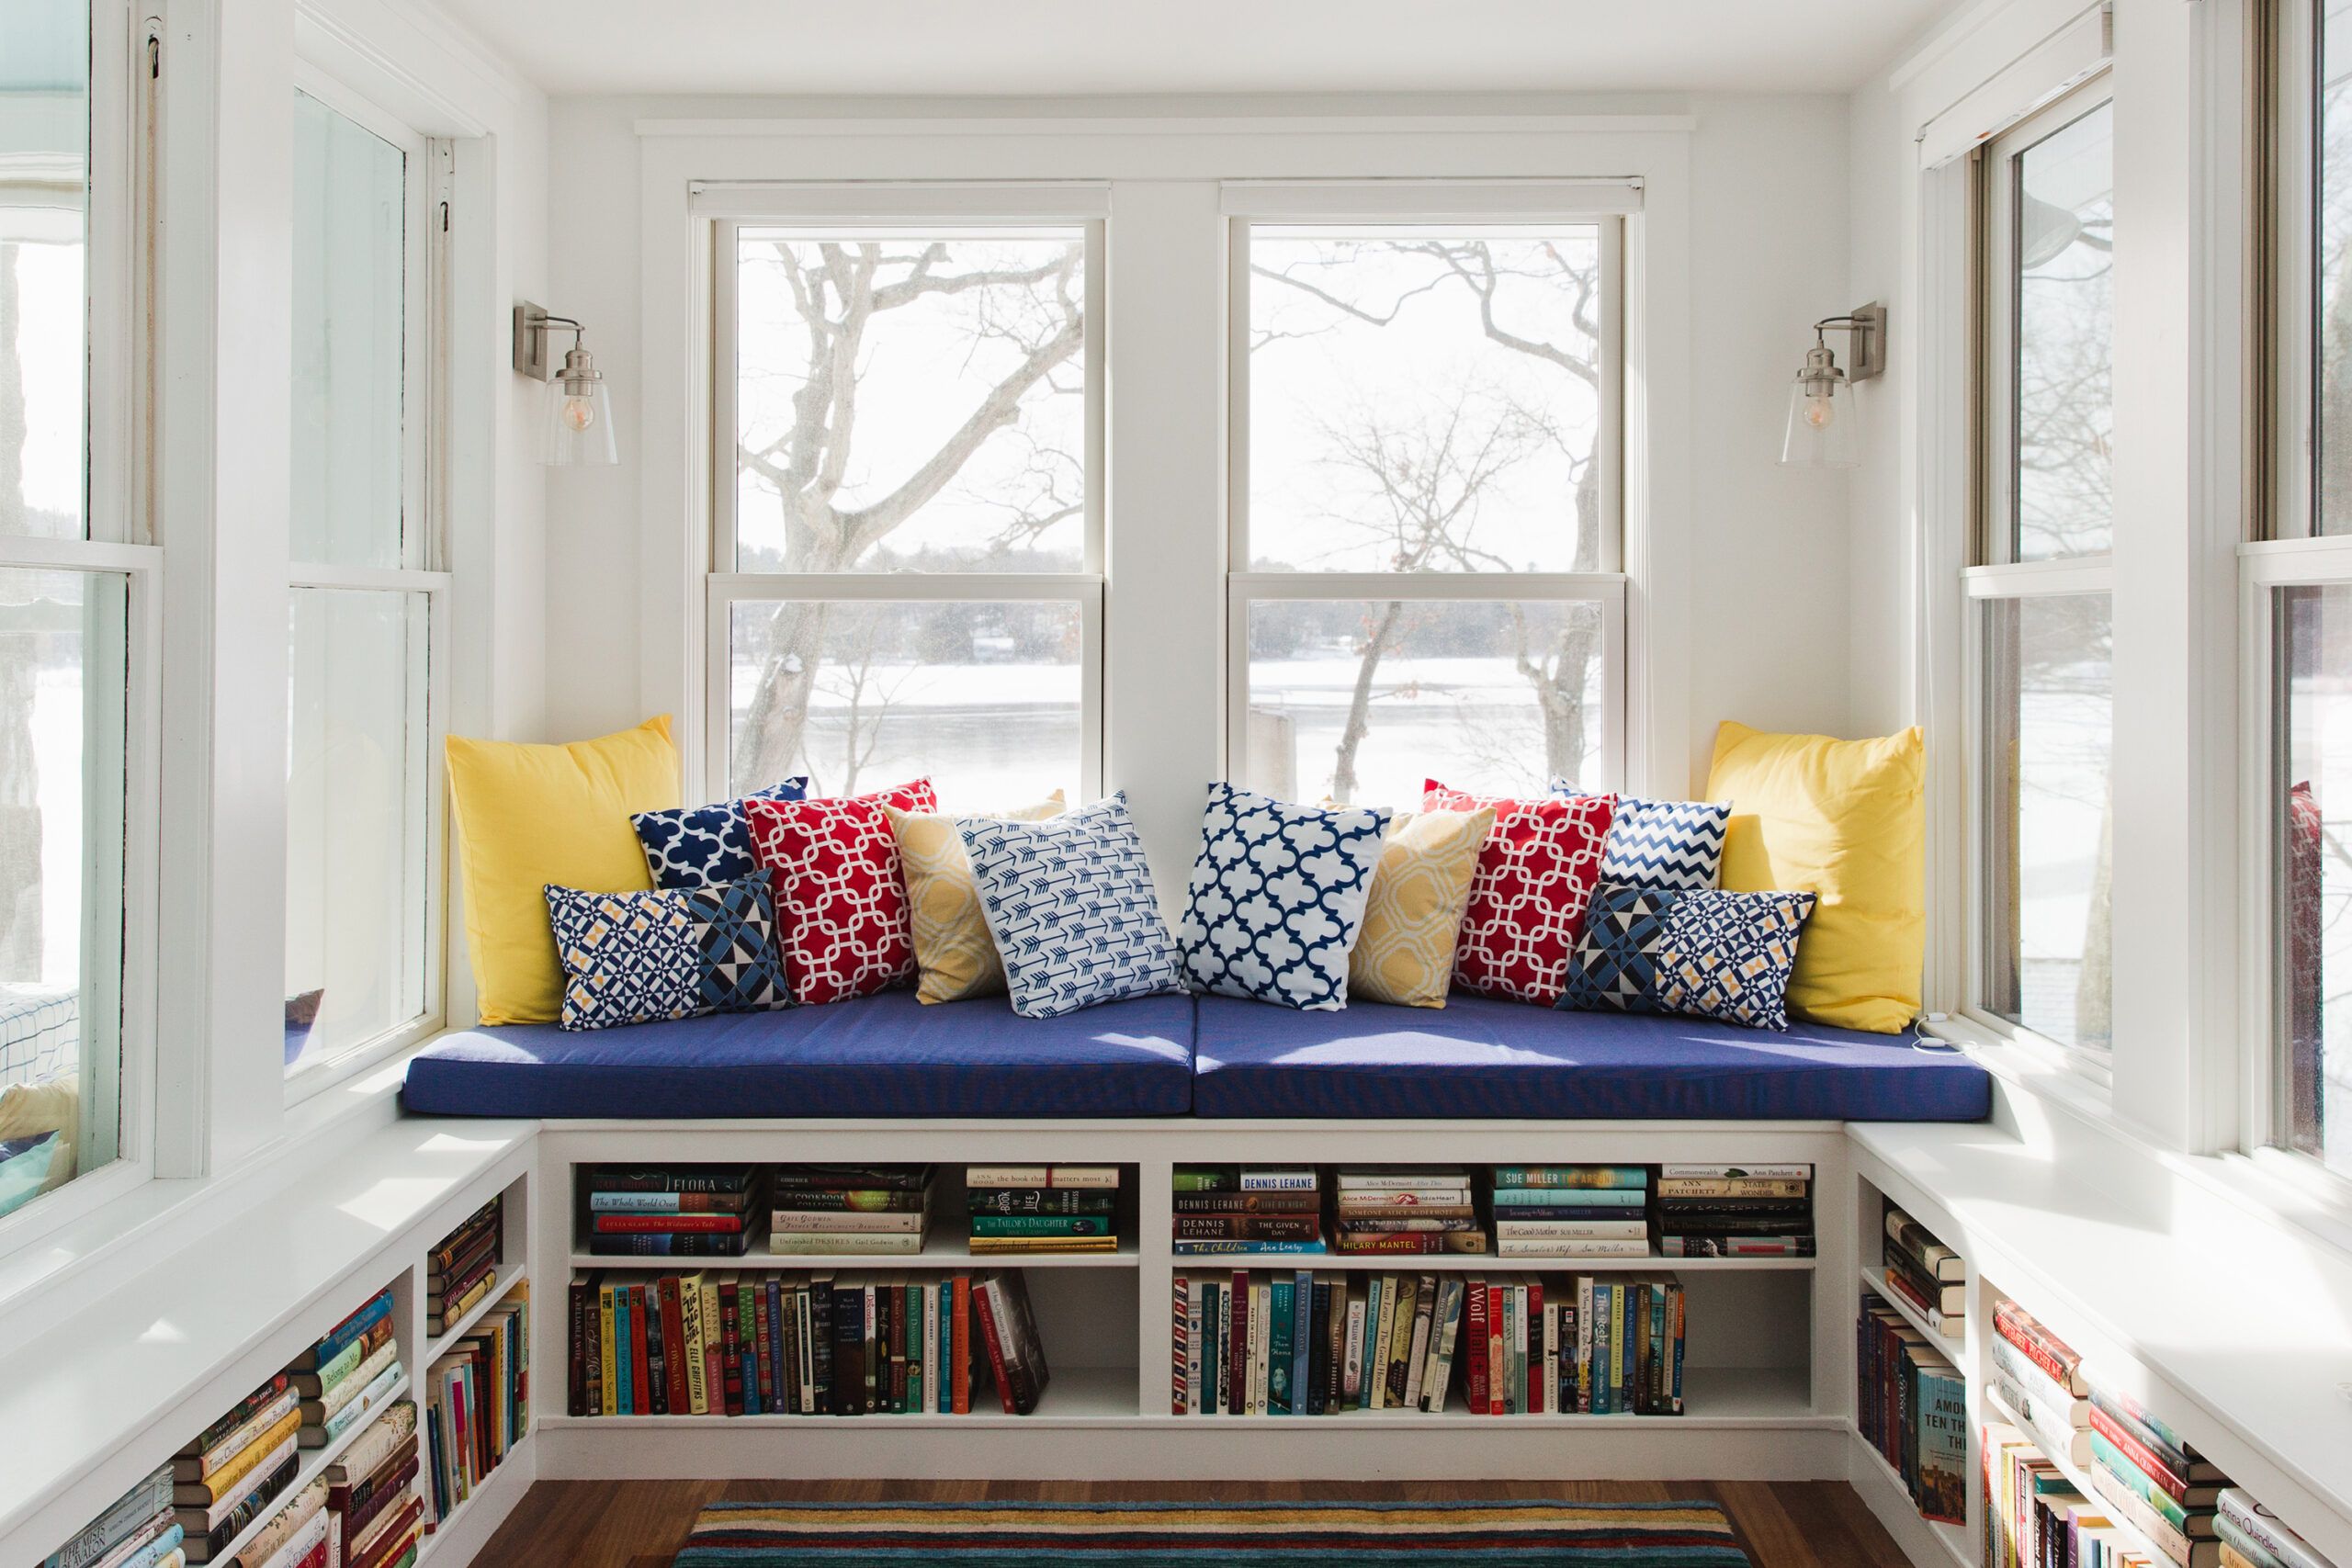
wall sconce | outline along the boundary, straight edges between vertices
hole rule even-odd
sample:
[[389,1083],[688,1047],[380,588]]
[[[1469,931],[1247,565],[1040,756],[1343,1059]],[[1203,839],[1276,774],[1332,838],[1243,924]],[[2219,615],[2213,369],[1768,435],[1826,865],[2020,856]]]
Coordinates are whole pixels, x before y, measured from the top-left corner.
[[[1781,462],[1790,466],[1848,468],[1859,466],[1853,409],[1839,406],[1839,391],[1849,384],[1875,378],[1884,369],[1886,314],[1883,305],[1870,304],[1815,323],[1816,339],[1792,385]],[[1827,329],[1847,331],[1854,366],[1850,373],[1839,367],[1825,339]]]
[[[584,346],[584,328],[577,320],[553,315],[536,304],[522,302],[514,307],[513,367],[519,373],[550,384],[541,459],[549,466],[610,466],[618,461],[611,403],[604,378]],[[550,367],[547,339],[550,331],[571,330],[575,340],[558,368]]]

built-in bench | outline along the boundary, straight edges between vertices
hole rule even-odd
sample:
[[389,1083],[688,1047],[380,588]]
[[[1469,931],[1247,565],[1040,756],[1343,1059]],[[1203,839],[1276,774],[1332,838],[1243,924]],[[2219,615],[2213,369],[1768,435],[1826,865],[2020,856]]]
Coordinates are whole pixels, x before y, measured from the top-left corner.
[[409,1111],[438,1114],[560,1119],[1132,1117],[1617,1120],[1976,1121],[1992,1103],[1989,1076],[1960,1053],[1920,1040],[1804,1025],[1779,1033],[1683,1018],[1558,1011],[1468,996],[1437,1010],[1362,1004],[1334,1012],[1305,1012],[1223,998],[1159,997],[1108,1005],[1047,1021],[1018,1018],[998,998],[924,1007],[901,990],[851,1003],[579,1032],[544,1024],[479,1029],[445,1035],[409,1064],[403,1098]]

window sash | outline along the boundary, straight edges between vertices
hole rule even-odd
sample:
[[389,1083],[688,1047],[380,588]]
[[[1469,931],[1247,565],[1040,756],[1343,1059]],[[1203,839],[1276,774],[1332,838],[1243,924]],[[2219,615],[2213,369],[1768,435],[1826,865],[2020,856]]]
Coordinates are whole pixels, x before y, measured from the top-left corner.
[[1603,611],[1602,761],[1608,788],[1622,788],[1627,776],[1629,685],[1626,676],[1626,607],[1630,579],[1620,573],[1565,574],[1452,573],[1424,574],[1276,572],[1228,574],[1225,773],[1235,774],[1246,759],[1250,682],[1250,623],[1251,607],[1260,603],[1379,601],[1415,603],[1592,603]]
[[[739,552],[738,434],[740,237],[743,228],[840,223],[912,233],[930,229],[951,231],[994,223],[1081,227],[1084,233],[1085,311],[1083,345],[1085,500],[1081,576],[1099,577],[1104,570],[1103,540],[1107,479],[1105,436],[1107,253],[1102,219],[1085,214],[1084,203],[1057,203],[1041,209],[1037,186],[921,187],[919,209],[887,187],[776,186],[765,198],[774,214],[759,216],[752,195],[725,191],[709,201],[733,214],[712,220],[712,304],[708,576],[738,575]],[[1006,574],[962,573],[978,584]]]
[[1974,566],[2040,565],[2018,561],[2017,386],[2019,365],[2017,326],[2022,282],[2017,264],[2015,230],[2018,159],[2038,143],[2112,100],[2112,85],[2104,71],[2018,121],[1975,152],[1974,309],[1978,319],[1975,398],[1979,439],[1974,462],[1975,514],[1969,559]]
[[1079,798],[1094,799],[1103,792],[1104,657],[1102,630],[1106,592],[1104,579],[1091,574],[873,572],[824,574],[711,573],[707,579],[704,612],[704,774],[707,795],[725,791],[730,774],[733,609],[738,604],[1049,603],[1074,605],[1080,615]]
[[[1625,324],[1625,207],[1594,199],[1595,196],[1640,195],[1624,182],[1539,182],[1532,187],[1555,193],[1557,205],[1540,210],[1523,196],[1469,218],[1463,208],[1494,187],[1435,181],[1409,183],[1410,207],[1394,195],[1347,183],[1328,186],[1227,186],[1223,205],[1229,214],[1242,209],[1251,215],[1231,217],[1228,233],[1227,376],[1227,560],[1246,571],[1253,558],[1250,547],[1250,413],[1251,230],[1306,221],[1343,232],[1356,217],[1363,227],[1396,227],[1418,220],[1507,227],[1533,223],[1593,224],[1599,228],[1601,276],[1598,459],[1600,521],[1597,573],[1612,574],[1624,570]],[[1323,575],[1303,570],[1296,577]]]

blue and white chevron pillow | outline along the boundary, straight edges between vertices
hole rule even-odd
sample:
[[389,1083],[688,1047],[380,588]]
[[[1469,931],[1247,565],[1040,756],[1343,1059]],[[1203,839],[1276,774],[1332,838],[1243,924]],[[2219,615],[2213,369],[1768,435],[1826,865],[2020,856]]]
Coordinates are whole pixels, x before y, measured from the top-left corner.
[[[630,818],[656,886],[664,889],[684,889],[737,883],[758,870],[741,798],[693,807],[636,814]],[[807,778],[796,776],[748,797],[796,802],[806,797]]]
[[1191,874],[1186,908],[1177,931],[1187,978],[1195,989],[1308,1010],[1336,1010],[1346,1007],[1350,954],[1360,933],[1373,874],[1381,858],[1390,810],[1303,807],[1216,782],[1209,786],[1202,844]]
[[[1600,884],[1679,890],[1710,889],[1717,885],[1731,807],[1728,803],[1657,801],[1621,795],[1617,799],[1597,876]],[[1584,793],[1566,781],[1555,778],[1550,786],[1553,795],[1570,796]]]
[[1141,844],[1122,793],[1054,818],[1031,822],[963,818],[957,824],[971,863],[983,914],[1005,968],[1013,1011],[1026,1018],[1050,1018],[1110,1001],[1182,991],[1178,953],[1160,915]]

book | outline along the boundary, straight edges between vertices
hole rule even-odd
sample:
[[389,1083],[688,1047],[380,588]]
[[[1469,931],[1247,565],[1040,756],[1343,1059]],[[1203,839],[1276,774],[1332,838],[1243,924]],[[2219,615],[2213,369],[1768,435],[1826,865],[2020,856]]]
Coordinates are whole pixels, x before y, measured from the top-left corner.
[[1497,1166],[1491,1170],[1491,1179],[1495,1188],[1646,1188],[1651,1176],[1647,1167],[1576,1166]]
[[1430,1169],[1419,1168],[1389,1170],[1341,1169],[1335,1174],[1334,1186],[1342,1195],[1351,1190],[1419,1190],[1436,1189],[1470,1191],[1471,1179],[1467,1171],[1459,1169]]
[[[277,1391],[273,1398],[257,1408],[243,1423],[198,1453],[180,1455],[170,1461],[171,1479],[175,1483],[198,1481],[214,1475],[244,1455],[254,1442],[288,1414],[298,1413],[299,1394],[283,1376],[265,1386]],[[240,1410],[249,1407],[250,1401],[241,1402]]]
[[808,1255],[849,1254],[885,1256],[912,1256],[922,1252],[926,1238],[920,1233],[855,1233],[794,1231],[775,1231],[769,1235],[767,1249],[771,1255]]
[[1054,1189],[1062,1188],[1116,1189],[1120,1183],[1120,1168],[1093,1166],[974,1166],[966,1168],[965,1184],[968,1189]]
[[254,1438],[211,1474],[194,1481],[175,1483],[170,1500],[175,1505],[209,1509],[243,1489],[254,1470],[294,1443],[302,1421],[299,1410],[288,1409],[271,1426],[255,1435]]
[[486,1270],[458,1296],[429,1311],[427,1318],[428,1332],[437,1336],[447,1332],[479,1303],[487,1298],[496,1283],[496,1270]]
[[1220,1240],[1177,1240],[1170,1245],[1175,1256],[1293,1255],[1319,1254],[1328,1251],[1323,1240],[1255,1240],[1224,1239]]
[[416,1408],[413,1400],[403,1399],[387,1405],[367,1429],[345,1449],[336,1462],[326,1467],[322,1477],[332,1488],[371,1473],[403,1446],[413,1446],[416,1427]]
[[1692,1235],[1662,1233],[1657,1239],[1661,1255],[1670,1257],[1814,1257],[1815,1241],[1812,1235],[1782,1237],[1757,1237],[1724,1235]]
[[752,1236],[748,1230],[729,1233],[596,1235],[589,1238],[588,1253],[597,1257],[740,1257],[747,1253]]
[[2179,1568],[2220,1568],[2220,1544],[2218,1539],[2192,1540],[2108,1468],[2094,1464],[2088,1476],[2100,1499],[2123,1521]]
[[1514,1237],[1498,1239],[1495,1250],[1498,1257],[1546,1258],[1634,1258],[1650,1256],[1648,1241],[1642,1237],[1607,1238],[1564,1238]]
[[2265,1506],[2242,1489],[2224,1486],[2218,1498],[2218,1522],[2222,1541],[2233,1543],[2236,1550],[2259,1568],[2328,1568],[2330,1564]]
[[[588,1193],[630,1191],[646,1192],[729,1192],[750,1190],[759,1168],[749,1164],[718,1165],[657,1166],[604,1165],[589,1168],[581,1178],[580,1188]],[[888,1185],[877,1180],[874,1185]]]
[[[1290,1214],[1173,1214],[1170,1233],[1175,1239],[1315,1239],[1322,1234],[1320,1217],[1309,1213]],[[976,1216],[973,1222],[975,1234],[985,1234],[979,1228],[986,1216]],[[1107,1217],[1103,1217],[1098,1234],[1107,1231]],[[1074,1216],[1056,1223],[1075,1223],[1083,1217]],[[1090,1234],[1074,1231],[1065,1234]]]
[[[1116,1190],[1066,1188],[1001,1188],[967,1190],[967,1211],[974,1215],[1110,1214],[1116,1209]],[[1175,1207],[1182,1213],[1204,1198],[1179,1198]],[[1215,1195],[1204,1195],[1210,1201],[1216,1201]]]
[[1498,1211],[1569,1206],[1616,1211],[1644,1211],[1649,1201],[1649,1193],[1645,1189],[1625,1187],[1531,1187],[1523,1188],[1498,1188],[1489,1194],[1490,1202]]
[[1612,1239],[1637,1238],[1646,1243],[1649,1224],[1642,1218],[1588,1221],[1543,1220],[1521,1220],[1498,1217],[1493,1225],[1498,1241],[1512,1238],[1581,1239]]
[[894,1190],[918,1193],[933,1179],[933,1168],[931,1165],[900,1163],[876,1165],[843,1165],[799,1164],[776,1167],[771,1176],[771,1190],[780,1192],[789,1190]]
[[1810,1181],[1814,1171],[1811,1164],[1774,1163],[1752,1165],[1730,1165],[1668,1163],[1657,1168],[1660,1180],[1679,1179],[1770,1179]]
[[973,1256],[999,1256],[1042,1253],[1110,1253],[1118,1250],[1118,1238],[1111,1235],[975,1235],[968,1239],[967,1249]]
[[1016,1270],[984,1274],[973,1282],[979,1324],[1004,1413],[1026,1416],[1035,1410],[1051,1376],[1023,1275]]
[[1238,1187],[1242,1190],[1299,1191],[1318,1190],[1317,1173],[1311,1168],[1243,1168],[1238,1173]]
[[1015,1214],[991,1215],[983,1213],[969,1216],[970,1233],[973,1236],[1102,1236],[1112,1234],[1112,1217],[1107,1214]]
[[1804,1199],[1810,1194],[1810,1180],[1803,1178],[1739,1177],[1661,1177],[1655,1187],[1660,1198],[1717,1198]]
[[[741,1212],[749,1206],[751,1193],[748,1188],[729,1191],[592,1191],[587,1195],[590,1213],[669,1214]],[[826,1193],[810,1190],[795,1192],[795,1201],[805,1207],[854,1207],[865,1205],[823,1201],[828,1199],[865,1197],[864,1193]],[[883,1195],[893,1199],[903,1195],[892,1193]]]
[[[1939,1284],[1956,1283],[1964,1280],[1964,1262],[1958,1254],[1938,1241],[1927,1229],[1900,1208],[1888,1202],[1884,1215],[1884,1230],[1889,1242],[1929,1280]],[[1944,1310],[1958,1312],[1957,1306]]]
[[741,1232],[746,1226],[746,1216],[740,1213],[711,1213],[660,1214],[599,1213],[592,1216],[593,1232],[598,1235],[657,1234],[662,1235],[714,1234]]

